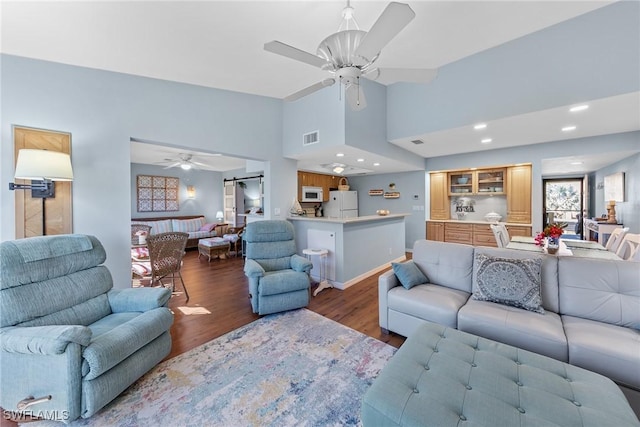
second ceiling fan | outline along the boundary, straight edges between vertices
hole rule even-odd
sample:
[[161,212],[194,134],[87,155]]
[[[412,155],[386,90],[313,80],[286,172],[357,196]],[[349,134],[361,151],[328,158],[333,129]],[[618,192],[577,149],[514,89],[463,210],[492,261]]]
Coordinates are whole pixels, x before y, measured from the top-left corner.
[[333,76],[285,97],[285,101],[294,101],[328,86],[332,85],[338,81],[345,86],[346,99],[352,109],[358,111],[366,107],[366,100],[360,84],[361,76],[374,81],[383,76],[387,82],[404,82],[428,83],[438,74],[436,69],[377,68],[373,66],[381,51],[416,15],[409,5],[395,2],[390,2],[369,31],[360,30],[354,18],[354,11],[349,0],[342,12],[343,20],[337,32],[325,38],[320,44],[315,55],[278,41],[271,41],[264,45],[264,50],[315,66],[329,72]]

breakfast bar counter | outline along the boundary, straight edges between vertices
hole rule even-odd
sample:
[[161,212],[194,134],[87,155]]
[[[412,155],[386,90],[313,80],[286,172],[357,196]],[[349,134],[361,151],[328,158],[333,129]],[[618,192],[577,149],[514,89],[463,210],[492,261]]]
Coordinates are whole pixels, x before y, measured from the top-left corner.
[[293,216],[287,219],[294,225],[296,236],[297,253],[302,254],[304,249],[327,249],[329,252],[327,260],[327,279],[335,288],[344,289],[371,275],[388,267],[390,262],[398,262],[406,259],[405,250],[405,218],[408,214],[402,214],[374,215],[346,218],[313,217],[309,216]]

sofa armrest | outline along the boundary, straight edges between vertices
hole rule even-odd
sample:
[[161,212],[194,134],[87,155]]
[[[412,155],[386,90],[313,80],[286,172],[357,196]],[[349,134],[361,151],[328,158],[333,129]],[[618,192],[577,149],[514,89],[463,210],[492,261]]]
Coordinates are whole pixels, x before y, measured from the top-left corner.
[[294,271],[301,272],[309,273],[313,267],[312,262],[306,258],[296,254],[291,256],[291,267]]
[[260,264],[258,264],[255,260],[249,259],[245,259],[244,272],[246,276],[251,278],[255,278],[264,277],[265,271]]
[[75,343],[85,347],[89,345],[92,337],[92,332],[88,327],[79,325],[56,325],[54,326],[22,327],[8,327],[0,330],[0,347],[3,352],[27,354],[56,355],[64,353],[68,344]]
[[399,281],[393,270],[389,270],[379,276],[378,282],[379,316],[379,323],[381,328],[388,330],[388,292],[393,288],[400,285]]
[[171,290],[164,288],[128,288],[126,289],[112,289],[107,294],[108,300],[113,313],[132,312],[145,312],[160,307],[166,306],[167,303],[171,296]]

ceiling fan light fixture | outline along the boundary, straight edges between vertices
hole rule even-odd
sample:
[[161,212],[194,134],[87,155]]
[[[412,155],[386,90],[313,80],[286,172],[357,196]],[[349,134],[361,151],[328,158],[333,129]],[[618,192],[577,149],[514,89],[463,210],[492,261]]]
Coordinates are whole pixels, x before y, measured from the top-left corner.
[[340,174],[345,171],[344,167],[340,166],[336,166],[333,168],[333,172],[339,174]]
[[179,166],[184,170],[190,170],[192,166],[190,164],[186,163],[183,163]]

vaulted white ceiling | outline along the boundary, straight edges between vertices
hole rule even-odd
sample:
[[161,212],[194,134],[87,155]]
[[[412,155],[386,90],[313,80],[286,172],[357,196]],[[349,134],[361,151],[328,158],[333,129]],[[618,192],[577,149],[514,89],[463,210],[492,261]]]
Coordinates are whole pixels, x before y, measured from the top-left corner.
[[[264,51],[263,43],[278,40],[314,54],[321,39],[337,30],[345,1],[76,1],[71,2],[49,1],[3,1],[1,5],[2,25],[0,44],[3,53],[253,94],[281,98],[325,78],[326,74],[319,69]],[[408,1],[417,17],[382,51],[378,66],[436,68],[607,5],[613,1]],[[355,15],[361,29],[369,30],[386,5],[387,1],[354,1]],[[540,112],[540,116],[506,118],[501,125],[510,133],[526,119],[530,124],[542,120],[558,121],[547,112]],[[437,135],[427,135],[429,142],[454,138],[461,130],[452,128]],[[442,144],[438,155],[455,154],[455,144]],[[315,160],[319,164],[335,162],[334,152]],[[424,156],[416,146],[404,146],[397,140],[397,144]],[[540,135],[538,139],[559,138],[554,135]],[[601,119],[610,122],[607,116]]]

